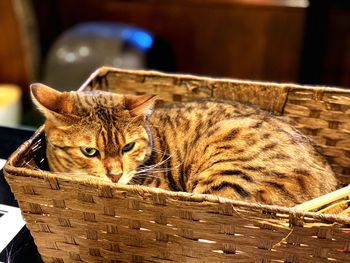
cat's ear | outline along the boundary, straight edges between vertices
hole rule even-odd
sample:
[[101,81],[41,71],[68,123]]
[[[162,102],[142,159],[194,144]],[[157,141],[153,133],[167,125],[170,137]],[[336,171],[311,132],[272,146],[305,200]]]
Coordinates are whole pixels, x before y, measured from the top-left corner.
[[39,83],[35,83],[30,86],[31,93],[33,101],[39,109],[44,114],[47,119],[66,122],[72,121],[72,118],[74,118],[73,111],[73,103],[70,98],[69,93],[66,92],[62,93],[45,85]]
[[134,116],[145,116],[150,114],[151,113],[155,103],[157,96],[155,95],[125,95],[124,98],[125,103],[125,107],[129,110],[131,115]]

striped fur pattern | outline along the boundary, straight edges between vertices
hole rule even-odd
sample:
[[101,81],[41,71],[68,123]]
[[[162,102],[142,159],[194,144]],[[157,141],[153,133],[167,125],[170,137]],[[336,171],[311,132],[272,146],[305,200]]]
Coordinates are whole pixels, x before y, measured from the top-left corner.
[[59,92],[40,84],[34,84],[31,88],[33,100],[46,116],[47,157],[51,171],[84,176],[90,175],[122,184],[139,184],[171,190],[217,195],[235,199],[261,203],[291,206],[330,192],[336,188],[336,180],[330,167],[324,159],[314,148],[308,139],[285,121],[259,109],[237,102],[213,99],[185,102],[158,108],[152,111],[156,96],[146,95],[138,96],[117,94],[105,92]]

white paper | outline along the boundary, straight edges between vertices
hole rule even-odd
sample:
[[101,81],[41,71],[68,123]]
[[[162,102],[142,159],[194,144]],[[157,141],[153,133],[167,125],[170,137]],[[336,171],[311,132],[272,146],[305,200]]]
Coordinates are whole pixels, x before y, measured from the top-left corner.
[[[21,212],[19,208],[0,204],[0,252],[6,248],[6,247],[22,228],[25,224],[25,223],[22,217]],[[6,160],[2,159],[0,159],[0,170],[2,169],[5,164]]]
[[2,159],[0,159],[0,171],[2,169],[5,164],[6,160]]
[[19,208],[0,204],[0,252],[6,248],[6,247],[22,228],[25,224],[25,223],[22,217],[21,212]]

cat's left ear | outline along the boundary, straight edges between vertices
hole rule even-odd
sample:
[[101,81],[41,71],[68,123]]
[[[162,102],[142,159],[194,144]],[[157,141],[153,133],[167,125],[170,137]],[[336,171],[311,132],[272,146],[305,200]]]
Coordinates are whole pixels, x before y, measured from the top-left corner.
[[132,116],[146,116],[152,113],[152,110],[154,106],[155,102],[157,98],[157,95],[125,95],[124,98],[125,106],[129,111]]
[[69,122],[76,121],[77,117],[73,113],[73,104],[70,98],[70,93],[66,92],[62,93],[45,85],[39,83],[35,83],[30,86],[31,93],[33,101],[37,106],[41,112],[45,115],[46,119],[49,119],[53,121],[60,122],[65,122],[65,123]]

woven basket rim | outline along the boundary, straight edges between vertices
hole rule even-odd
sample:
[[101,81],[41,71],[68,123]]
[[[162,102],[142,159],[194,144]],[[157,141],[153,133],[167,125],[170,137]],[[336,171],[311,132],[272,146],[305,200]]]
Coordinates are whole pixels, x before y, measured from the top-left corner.
[[166,73],[154,70],[137,70],[116,68],[114,67],[103,66],[96,69],[88,78],[79,88],[78,91],[84,90],[93,79],[104,77],[111,73],[119,73],[135,75],[141,77],[157,77],[170,78],[191,80],[204,81],[208,82],[210,84],[214,85],[219,82],[241,84],[258,85],[274,87],[285,88],[289,90],[312,90],[320,92],[327,92],[346,93],[350,94],[350,90],[344,88],[332,86],[318,85],[302,85],[291,83],[283,83],[263,81],[257,81],[237,79],[233,78],[217,77],[199,76],[190,74],[178,73]]
[[44,132],[44,124],[36,131],[34,135],[22,144],[8,159],[4,167],[4,170],[7,177],[18,176],[32,177],[45,180],[46,179],[58,179],[64,181],[73,181],[85,185],[96,187],[109,187],[114,190],[121,191],[131,191],[140,195],[147,194],[165,195],[167,197],[182,201],[201,202],[206,202],[230,205],[237,207],[255,209],[267,212],[285,214],[291,217],[303,218],[305,217],[330,222],[342,224],[350,224],[350,218],[343,216],[328,214],[323,214],[312,212],[308,212],[290,207],[261,204],[236,200],[208,194],[200,194],[184,192],[176,192],[157,188],[138,185],[123,185],[116,183],[109,182],[93,178],[86,179],[79,177],[74,177],[67,175],[57,173],[53,173],[49,171],[39,170],[24,167],[20,167],[16,165],[20,157],[28,151],[32,145]]

